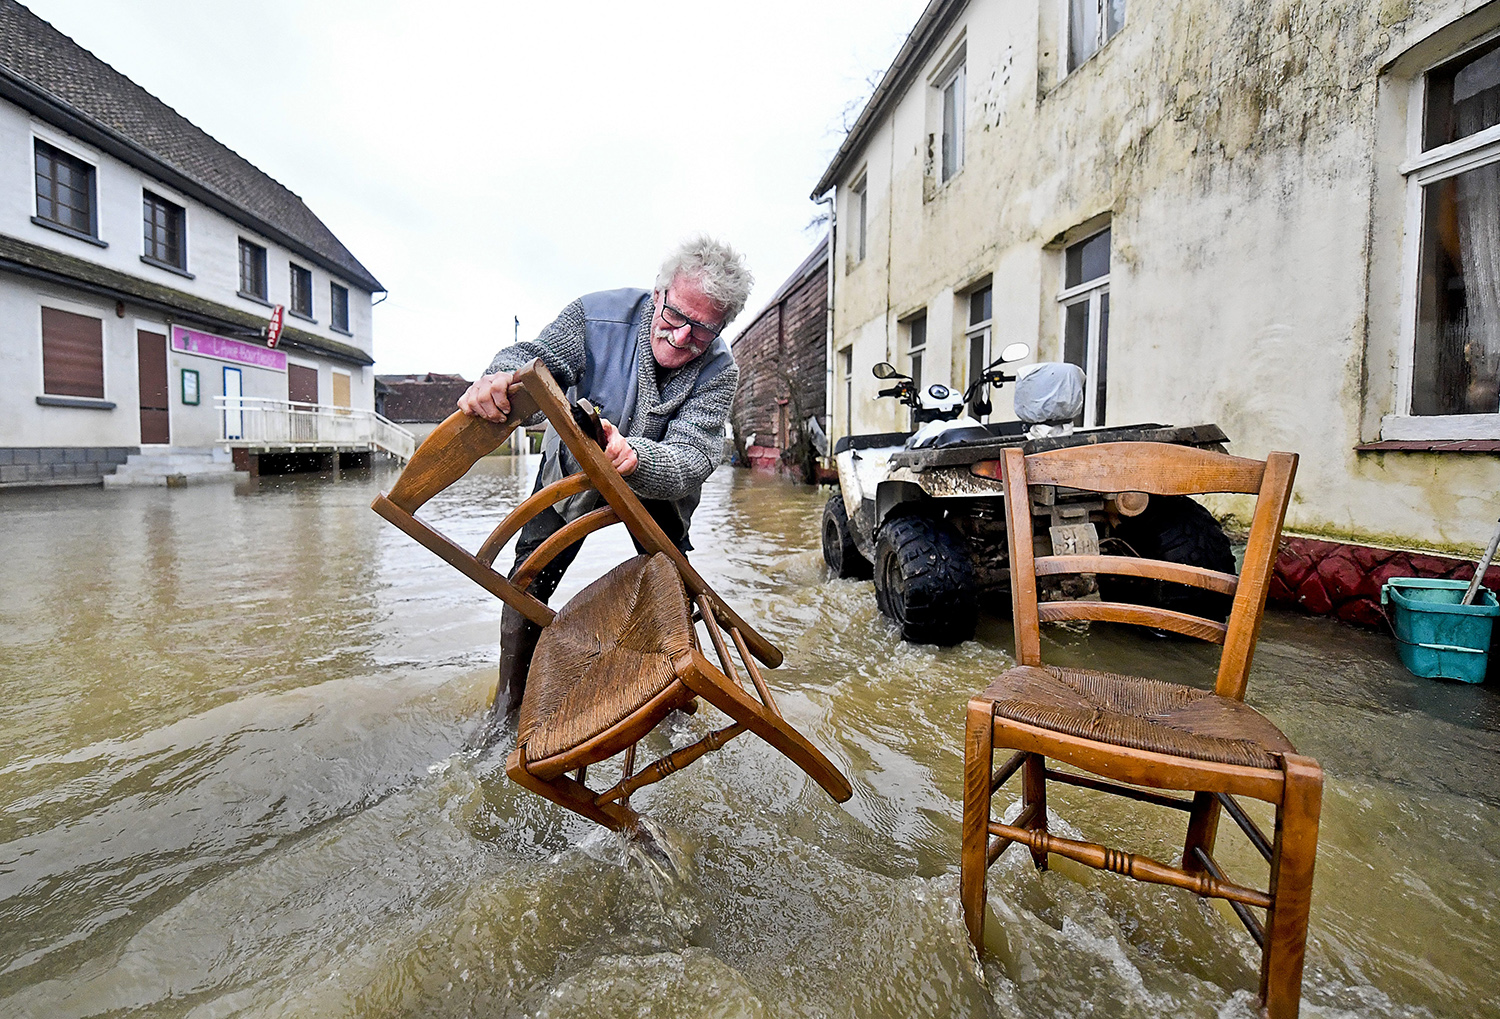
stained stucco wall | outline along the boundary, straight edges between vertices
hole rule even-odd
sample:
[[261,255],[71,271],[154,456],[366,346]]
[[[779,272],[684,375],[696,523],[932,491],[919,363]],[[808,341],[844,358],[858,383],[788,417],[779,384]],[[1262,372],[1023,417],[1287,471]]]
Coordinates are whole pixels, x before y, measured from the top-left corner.
[[[928,318],[927,380],[947,364],[954,382],[963,380],[963,292],[988,278],[993,285],[995,343],[1026,339],[1042,360],[1060,359],[1062,247],[1104,225],[1111,227],[1108,424],[1217,422],[1243,456],[1290,448],[1303,455],[1289,526],[1311,534],[1459,550],[1483,543],[1493,525],[1500,456],[1354,452],[1355,445],[1380,438],[1381,421],[1396,407],[1407,185],[1398,168],[1405,157],[1410,81],[1443,55],[1500,23],[1500,4],[1386,2],[1369,4],[1200,2],[1128,5],[1125,28],[1079,69],[1064,75],[1058,54],[1060,5],[975,0],[928,51],[919,72],[847,167],[842,186],[865,174],[869,196],[865,260],[850,259],[850,193],[842,187],[834,348],[854,344],[854,430],[886,430],[905,421],[891,401],[875,401],[869,367],[901,355],[901,321],[925,307]],[[939,75],[961,54],[966,64],[966,157],[962,170],[944,185],[935,178]]]

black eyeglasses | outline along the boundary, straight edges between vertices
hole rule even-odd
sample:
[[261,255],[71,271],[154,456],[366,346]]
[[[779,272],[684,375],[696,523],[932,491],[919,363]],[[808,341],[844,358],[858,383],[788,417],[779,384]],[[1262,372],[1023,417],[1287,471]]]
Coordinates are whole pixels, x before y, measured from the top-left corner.
[[691,338],[706,346],[719,336],[723,326],[716,327],[691,319],[666,301],[667,293],[663,290],[660,317],[668,329],[677,330],[686,325],[691,325]]

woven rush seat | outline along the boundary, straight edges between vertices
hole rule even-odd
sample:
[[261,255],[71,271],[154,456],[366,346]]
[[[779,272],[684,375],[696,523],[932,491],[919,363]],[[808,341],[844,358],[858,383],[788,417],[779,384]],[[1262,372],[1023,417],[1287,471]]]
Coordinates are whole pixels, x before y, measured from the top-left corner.
[[1274,724],[1242,702],[1178,684],[1110,673],[1045,666],[1019,666],[1002,673],[980,696],[994,699],[994,713],[1009,719],[1080,737],[1141,750],[1218,763],[1272,769],[1279,767],[1276,754],[1296,752],[1293,746]]
[[[630,558],[582,590],[561,609],[552,623],[544,629],[536,647],[519,716],[517,745],[539,775],[567,770],[560,763],[549,769],[548,760],[572,751],[620,722],[666,690],[675,678],[673,660],[693,647],[684,586],[677,570],[665,554]],[[663,715],[677,704],[663,705]]]

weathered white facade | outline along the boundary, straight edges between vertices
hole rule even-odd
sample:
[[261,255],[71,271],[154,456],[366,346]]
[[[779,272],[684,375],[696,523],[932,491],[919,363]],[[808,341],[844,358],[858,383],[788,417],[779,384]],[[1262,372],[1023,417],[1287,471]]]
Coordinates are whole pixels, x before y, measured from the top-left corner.
[[[915,350],[925,379],[966,384],[973,342],[986,343],[991,358],[1006,341],[1027,340],[1040,360],[1107,358],[1100,416],[1085,424],[1218,423],[1247,457],[1286,448],[1302,455],[1288,527],[1305,533],[1369,543],[1466,551],[1484,543],[1498,513],[1500,442],[1455,452],[1449,439],[1500,440],[1500,412],[1412,413],[1423,367],[1417,334],[1425,200],[1442,177],[1500,164],[1500,128],[1493,121],[1456,142],[1432,145],[1423,138],[1431,73],[1465,54],[1500,53],[1500,4],[1401,0],[1365,4],[933,1],[815,192],[839,194],[835,261],[834,436],[905,426],[905,415],[891,400],[877,400],[869,367],[881,359],[908,369]],[[1092,9],[1101,46],[1076,59],[1080,10]],[[1494,291],[1500,262],[1466,276],[1472,319],[1482,286]],[[1500,221],[1495,190],[1479,178],[1478,210]],[[1009,416],[1009,396],[997,393],[995,418]]]
[[[0,485],[66,481],[76,476],[65,464],[88,462],[95,452],[144,446],[207,447],[222,440],[224,421],[214,398],[227,395],[313,402],[374,410],[372,293],[382,288],[297,197],[16,4],[0,3],[0,293]],[[79,396],[48,380],[43,323],[60,312],[74,325],[102,336],[102,395]],[[152,257],[151,200],[175,211],[173,265]],[[168,401],[147,430],[145,370],[159,379],[159,355],[142,344],[164,344]],[[59,214],[47,197],[66,173],[82,182],[84,220]],[[263,297],[247,291],[241,268],[241,243],[264,250]],[[286,306],[285,328],[278,349],[270,349],[261,334],[277,304]],[[300,303],[291,294],[294,272],[310,284]],[[62,158],[64,170],[42,163]]]

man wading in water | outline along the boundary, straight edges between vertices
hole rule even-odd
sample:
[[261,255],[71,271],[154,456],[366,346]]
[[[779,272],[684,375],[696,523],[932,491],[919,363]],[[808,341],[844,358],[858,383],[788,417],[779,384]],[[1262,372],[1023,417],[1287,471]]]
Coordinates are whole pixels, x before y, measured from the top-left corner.
[[[726,245],[703,236],[684,244],[663,262],[654,290],[622,289],[589,294],[572,302],[535,340],[502,348],[486,371],[457,402],[461,411],[494,421],[503,420],[510,409],[507,390],[517,369],[538,357],[572,399],[586,398],[601,409],[607,456],[676,546],[687,553],[689,524],[704,481],[723,459],[724,426],[737,385],[738,369],[721,332],[743,309],[753,280],[740,255]],[[502,610],[499,679],[492,714],[502,720],[519,708],[540,629],[507,604]],[[552,533],[600,504],[598,493],[590,491],[562,502],[534,517],[520,532],[513,570]],[[578,470],[578,466],[549,425],[535,491]],[[569,546],[541,571],[528,590],[546,603],[581,547],[581,541]]]

